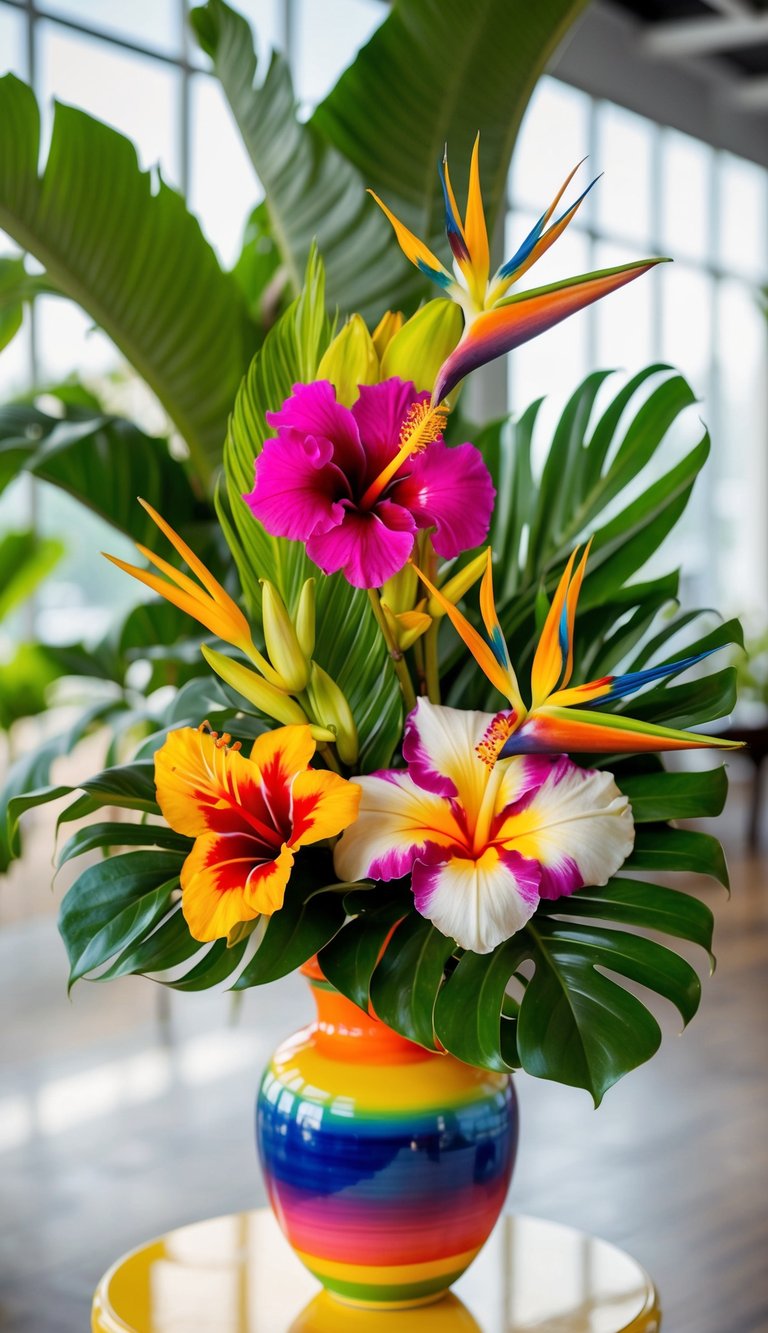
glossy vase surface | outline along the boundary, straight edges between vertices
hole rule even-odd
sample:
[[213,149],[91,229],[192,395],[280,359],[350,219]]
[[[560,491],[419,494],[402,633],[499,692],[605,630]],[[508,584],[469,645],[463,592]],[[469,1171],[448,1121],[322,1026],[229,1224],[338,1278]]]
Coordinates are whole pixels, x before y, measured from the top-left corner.
[[517,1144],[517,1103],[509,1076],[477,1070],[447,1055],[430,1052],[404,1039],[342,997],[310,964],[307,969],[317,1007],[317,1020],[278,1047],[263,1078],[257,1106],[258,1144],[271,1204],[283,1231],[302,1261],[336,1299],[361,1306],[385,1308],[407,1307],[435,1301],[468,1267],[492,1231],[508,1190]]

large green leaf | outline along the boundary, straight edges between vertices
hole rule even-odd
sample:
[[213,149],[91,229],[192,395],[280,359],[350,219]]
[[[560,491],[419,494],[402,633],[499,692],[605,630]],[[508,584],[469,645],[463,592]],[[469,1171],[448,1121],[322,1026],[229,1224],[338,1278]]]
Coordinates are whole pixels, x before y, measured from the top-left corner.
[[109,858],[84,870],[65,895],[60,913],[59,926],[70,961],[70,985],[112,958],[117,951],[139,940],[162,919],[171,907],[183,858],[179,853],[168,851],[135,851]]
[[43,275],[28,274],[23,256],[1,256],[0,261],[0,351],[9,344],[21,328],[25,303],[30,303],[36,295],[51,291],[50,285]]
[[139,168],[135,147],[119,133],[71,107],[57,103],[47,164],[40,175],[40,116],[33,92],[11,74],[0,80],[0,226],[44,265],[49,281],[75,301],[101,326],[157,396],[186,442],[198,471],[209,475],[219,460],[228,414],[247,359],[244,305],[235,281],[224,273],[180,195]]
[[210,508],[194,490],[184,465],[171,456],[166,440],[148,436],[128,420],[99,413],[80,414],[79,419],[59,421],[31,407],[18,406],[0,411],[0,491],[23,470],[73,496],[76,500],[137,541],[154,549],[159,543],[157,528],[136,500],[139,494],[169,519],[177,530],[193,541],[196,529],[211,517]]
[[399,687],[365,592],[350,587],[341,574],[325,577],[307,558],[302,544],[270,536],[254,517],[242,497],[253,487],[254,461],[269,433],[265,413],[280,407],[296,381],[311,381],[331,332],[325,314],[323,268],[314,253],[310,258],[304,290],[267,336],[261,350],[256,355],[237,396],[225,447],[226,501],[219,495],[219,509],[246,598],[256,615],[260,606],[260,579],[269,579],[276,585],[288,605],[295,606],[302,583],[310,575],[317,580],[317,636],[314,657],[341,687],[350,703],[360,736],[362,771],[387,765],[400,734],[402,714]]
[[257,61],[249,23],[220,0],[212,0],[192,12],[191,21],[202,47],[211,57],[257,175],[266,192],[265,206],[277,245],[295,292],[299,291],[312,243],[317,242],[326,264],[328,303],[372,320],[386,307],[406,303],[421,286],[415,273],[403,271],[391,227],[367,198],[362,177],[313,125],[299,120],[289,67],[283,56],[275,51],[263,76],[257,80]]
[[0,621],[25,602],[56,565],[64,552],[64,544],[57,539],[41,537],[32,530],[6,532],[0,539]]
[[523,113],[538,76],[587,0],[553,0],[538,9],[520,0],[482,0],[468,7],[459,0],[400,0],[307,124],[298,119],[287,62],[275,53],[265,74],[259,77],[252,39],[244,20],[220,0],[211,0],[191,16],[199,40],[211,57],[257,173],[266,190],[266,206],[278,248],[297,288],[313,239],[317,240],[328,269],[328,299],[346,313],[356,309],[366,318],[379,315],[386,307],[409,306],[425,288],[425,280],[401,257],[390,226],[364,193],[366,186],[376,187],[421,235],[438,237],[443,229],[436,164],[448,139],[454,162],[468,163],[472,140],[479,129],[483,138],[485,194],[491,229],[502,206],[510,158]]
[[447,140],[457,181],[463,177],[476,132],[481,132],[484,195],[491,233],[504,204],[510,158],[525,109],[537,81],[566,32],[584,8],[587,0],[551,0],[539,5],[520,0],[398,0],[387,19],[315,112],[311,122],[354,164],[367,185],[372,186],[418,235],[444,247],[442,200],[436,167]]
[[[593,545],[576,621],[574,681],[670,658],[664,651],[676,625],[675,657],[740,640],[740,628],[732,621],[702,637],[697,616],[659,622],[677,597],[677,572],[643,582],[638,576],[681,516],[709,451],[709,438],[696,421],[701,439],[669,465],[662,464],[664,446],[686,412],[690,421],[695,398],[686,380],[663,365],[651,365],[621,386],[596,417],[596,395],[607,396],[608,378],[603,371],[589,376],[566,403],[539,475],[532,465],[533,444],[541,403],[534,403],[516,423],[502,421],[485,428],[477,437],[493,475],[499,497],[492,523],[491,540],[498,559],[495,575],[498,609],[516,668],[524,683],[537,639],[535,609],[542,592],[550,596],[573,547],[592,535]],[[617,710],[664,721],[683,726],[725,715],[732,703],[732,679],[723,674],[678,687],[679,695],[664,685],[640,702],[626,700]],[[499,699],[468,660],[448,626],[441,633],[441,663],[448,682],[447,702],[464,706],[498,707]]]

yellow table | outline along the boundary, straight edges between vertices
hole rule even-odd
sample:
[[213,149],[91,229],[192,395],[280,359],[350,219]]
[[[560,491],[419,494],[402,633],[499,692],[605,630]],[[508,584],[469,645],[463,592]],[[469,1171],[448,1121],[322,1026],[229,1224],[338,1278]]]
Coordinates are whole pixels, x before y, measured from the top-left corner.
[[341,1305],[327,1296],[294,1256],[268,1209],[205,1221],[177,1229],[122,1258],[103,1277],[93,1299],[92,1333],[535,1333],[658,1333],[662,1319],[652,1280],[632,1258],[610,1244],[556,1224],[527,1217],[504,1217],[479,1257],[455,1287],[455,1293],[430,1306],[395,1313],[365,1312]]

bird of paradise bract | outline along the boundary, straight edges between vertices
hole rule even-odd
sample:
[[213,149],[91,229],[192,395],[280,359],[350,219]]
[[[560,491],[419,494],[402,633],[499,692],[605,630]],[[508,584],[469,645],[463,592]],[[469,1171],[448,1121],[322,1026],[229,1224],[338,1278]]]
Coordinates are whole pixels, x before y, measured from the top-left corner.
[[486,636],[482,635],[453,603],[448,601],[421,571],[420,577],[442,608],[490,682],[509,700],[510,709],[497,714],[478,747],[478,756],[490,765],[513,754],[578,752],[607,753],[635,753],[697,748],[736,748],[738,743],[688,731],[681,731],[613,713],[600,714],[595,709],[630,694],[652,682],[672,676],[698,663],[714,649],[623,675],[607,675],[580,685],[572,685],[576,609],[589,553],[587,545],[577,565],[578,549],[572,551],[551,603],[533,659],[529,704],[524,700],[497,615],[493,590],[492,557],[489,549],[480,594],[480,610]]
[[478,134],[472,152],[465,216],[461,217],[451,183],[446,152],[438,166],[445,205],[446,236],[454,258],[451,272],[425,243],[412,233],[373,191],[369,192],[392,224],[403,254],[462,308],[465,322],[461,340],[439,369],[433,392],[433,403],[440,403],[468,373],[540,334],[595,301],[629,283],[664,259],[650,258],[569,278],[546,286],[509,295],[510,290],[562,234],[597,181],[593,180],[574,202],[556,217],[556,210],[581,163],[576,166],[512,257],[491,274],[489,241],[480,183]]

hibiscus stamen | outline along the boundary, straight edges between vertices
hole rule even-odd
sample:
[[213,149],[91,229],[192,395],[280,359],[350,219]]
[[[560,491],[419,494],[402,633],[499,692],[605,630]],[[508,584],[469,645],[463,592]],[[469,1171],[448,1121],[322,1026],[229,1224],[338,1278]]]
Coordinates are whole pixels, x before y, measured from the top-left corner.
[[507,711],[496,714],[486,731],[481,741],[476,747],[475,752],[479,758],[489,769],[493,769],[506,742],[515,730],[517,716],[514,711]]
[[364,494],[360,503],[361,508],[369,508],[375,501],[406,460],[442,437],[447,419],[447,411],[444,407],[432,406],[426,401],[418,401],[411,406],[400,429],[398,452],[369,486]]

